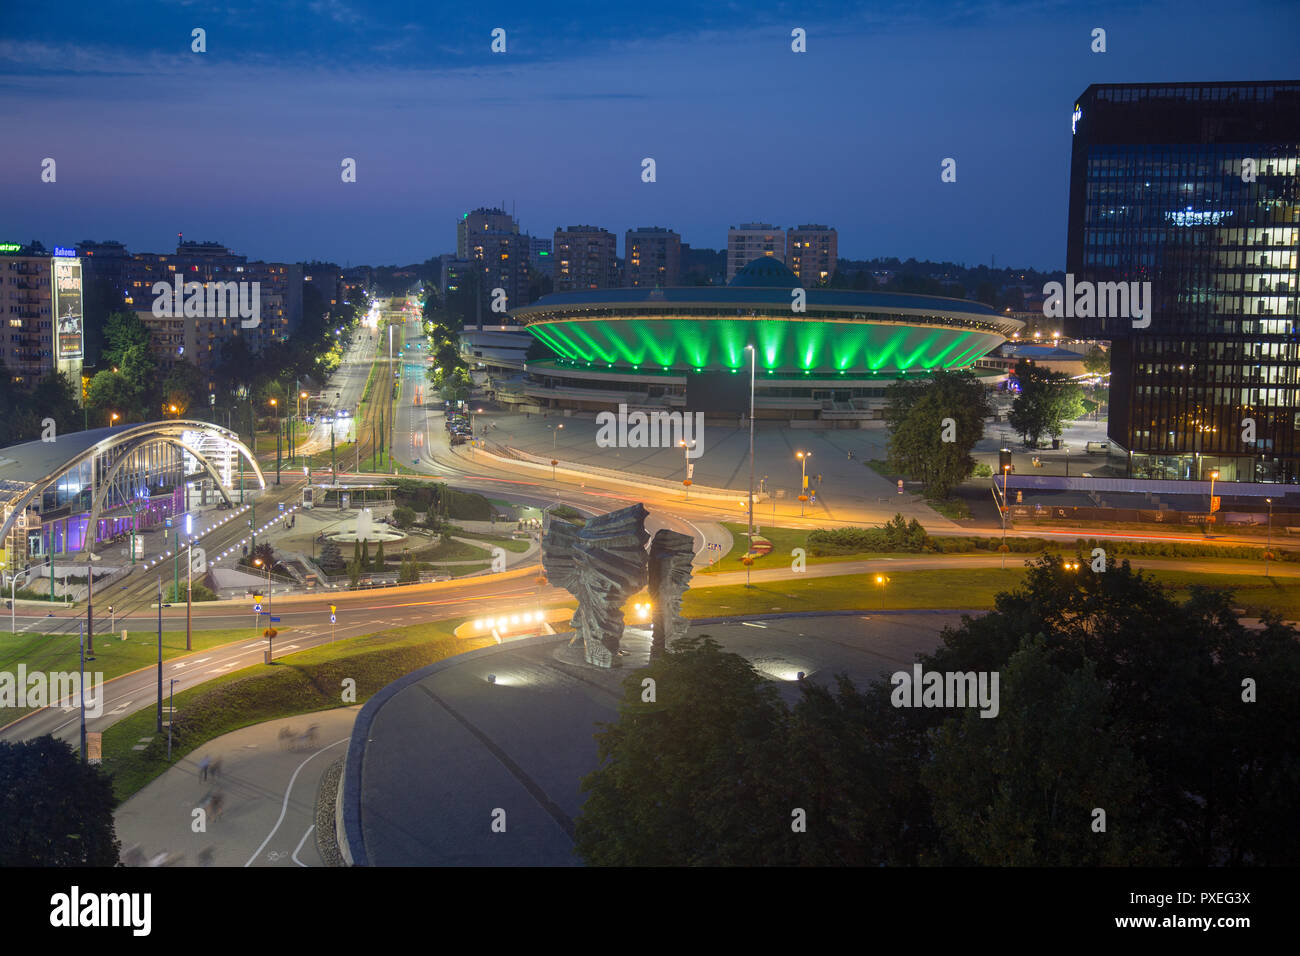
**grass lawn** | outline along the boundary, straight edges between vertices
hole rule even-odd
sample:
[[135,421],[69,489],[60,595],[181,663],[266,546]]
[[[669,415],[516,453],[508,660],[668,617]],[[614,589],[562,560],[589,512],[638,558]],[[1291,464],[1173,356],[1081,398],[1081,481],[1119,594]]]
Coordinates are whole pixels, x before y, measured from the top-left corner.
[[[261,664],[228,674],[176,695],[172,764],[208,741],[239,728],[278,718],[364,703],[371,695],[402,675],[455,654],[492,643],[491,639],[457,640],[452,635],[454,621],[442,621],[389,629],[288,655],[270,666]],[[166,734],[156,734],[155,711],[147,707],[110,727],[103,735],[103,769],[113,774],[114,794],[122,801],[169,768]],[[343,680],[355,680],[355,702],[342,700]],[[144,751],[131,749],[143,737],[154,738]]]
[[525,540],[482,532],[476,532],[457,529],[452,533],[456,536],[479,540],[495,545],[499,545],[506,550],[516,553],[522,553],[528,550],[529,542]]
[[[77,634],[46,635],[29,633],[0,632],[0,670],[16,674],[19,663],[24,664],[28,672],[77,671],[79,667],[79,638]],[[96,633],[94,661],[87,664],[87,672],[102,672],[106,681],[157,662],[157,631],[144,626],[137,630],[129,626],[127,642],[120,639],[121,626],[116,635]],[[193,631],[191,644],[195,652],[259,636],[250,625],[249,629]],[[163,631],[163,659],[168,660],[185,654],[185,631]],[[39,708],[6,708],[0,712],[0,724],[7,724]],[[138,627],[142,622],[133,619],[132,624]],[[281,634],[289,633],[289,629],[279,629]]]
[[[890,575],[887,585],[877,586],[872,575],[855,575],[772,582],[745,589],[744,585],[690,588],[683,597],[683,616],[700,617],[792,611],[875,609],[893,609],[954,608],[992,608],[995,594],[1019,585],[1025,574],[1023,560],[1009,561],[1006,571],[994,568],[944,569],[898,572]],[[1185,599],[1192,585],[1233,589],[1236,605],[1244,609],[1245,616],[1256,617],[1264,609],[1280,612],[1287,620],[1300,620],[1300,583],[1296,579],[1264,578],[1260,573],[1235,575],[1174,571],[1152,570],[1144,572]]]
[[882,589],[875,585],[870,575],[854,575],[763,583],[747,589],[744,585],[692,588],[685,593],[682,608],[684,617],[704,617],[794,611],[876,609],[881,607],[882,590],[886,609],[955,608],[991,607],[995,593],[1016,587],[1023,580],[1025,568],[1009,561],[1007,569],[936,570],[901,572],[891,575],[889,584]]
[[969,519],[972,515],[969,506],[965,500],[960,498],[938,499],[926,498],[926,504],[941,515],[953,520]]
[[[774,548],[769,555],[756,559],[751,568],[758,570],[779,566],[788,567],[792,559],[791,552],[796,548],[803,548],[807,551],[807,530],[761,526],[756,519],[757,534],[771,542]],[[724,527],[733,535],[733,546],[731,552],[716,560],[712,566],[696,570],[696,575],[745,570],[740,558],[748,551],[747,524],[733,523],[724,523]],[[806,555],[806,564],[816,564],[860,560],[882,556],[876,552],[820,556]]]
[[486,554],[484,549],[466,543],[453,540],[449,538],[417,549],[412,549],[410,553],[417,562],[437,563],[450,561],[473,560],[484,558]]

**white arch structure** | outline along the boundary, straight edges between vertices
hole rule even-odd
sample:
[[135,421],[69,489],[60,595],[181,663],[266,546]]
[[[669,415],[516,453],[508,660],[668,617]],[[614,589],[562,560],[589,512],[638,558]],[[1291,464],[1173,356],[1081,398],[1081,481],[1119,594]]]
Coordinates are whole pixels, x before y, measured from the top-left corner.
[[212,479],[217,490],[229,503],[235,470],[230,459],[242,457],[248,461],[257,488],[265,489],[266,480],[252,453],[235,432],[212,423],[193,420],[171,420],[95,429],[58,436],[53,442],[34,441],[0,450],[0,480],[12,489],[0,528],[0,541],[5,540],[14,524],[30,505],[69,471],[108,453],[117,453],[117,458],[94,489],[87,527],[89,541],[93,543],[94,530],[114,481],[135,452],[156,445],[174,447],[191,456]]

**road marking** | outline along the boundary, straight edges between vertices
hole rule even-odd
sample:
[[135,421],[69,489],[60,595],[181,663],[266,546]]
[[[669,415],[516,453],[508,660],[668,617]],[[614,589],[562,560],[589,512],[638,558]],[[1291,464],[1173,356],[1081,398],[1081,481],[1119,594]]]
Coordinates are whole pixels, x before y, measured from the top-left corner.
[[316,827],[313,823],[306,831],[292,855],[292,860],[300,866],[305,867],[309,867],[309,865],[304,863],[298,859],[298,854],[308,837]]
[[110,717],[111,716],[119,715],[125,711],[133,701],[127,700],[115,709],[109,712]]
[[200,659],[196,660],[192,663],[198,664],[203,663],[212,659],[211,657],[207,657]]
[[271,831],[246,863],[245,867],[251,866],[274,836],[286,815],[288,801],[295,781],[299,773],[306,764],[320,754],[327,750],[349,741],[351,736],[341,739],[320,749],[302,761],[295,770],[290,780],[285,792],[279,817]]
[[765,628],[768,626],[760,623],[748,622],[742,622],[743,626],[747,626],[761,628]]
[[252,644],[244,646],[244,649],[253,649],[261,647],[262,643],[259,641]]

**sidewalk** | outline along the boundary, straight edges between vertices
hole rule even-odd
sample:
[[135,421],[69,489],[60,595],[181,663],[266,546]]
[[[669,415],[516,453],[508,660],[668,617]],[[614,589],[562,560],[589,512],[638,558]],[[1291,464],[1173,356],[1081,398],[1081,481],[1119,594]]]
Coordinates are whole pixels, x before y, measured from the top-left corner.
[[[115,814],[116,831],[124,855],[137,846],[146,861],[166,853],[173,865],[202,866],[206,859],[215,866],[322,866],[315,839],[315,805],[320,778],[330,765],[343,756],[359,707],[354,706],[271,721],[235,731],[196,749],[118,808]],[[220,814],[207,810],[206,832],[193,832],[195,813],[213,791],[222,793]],[[281,728],[289,728],[297,739],[312,725],[317,725],[316,743],[280,739]],[[201,779],[200,761],[206,756],[221,762],[219,778],[209,771],[207,782]]]

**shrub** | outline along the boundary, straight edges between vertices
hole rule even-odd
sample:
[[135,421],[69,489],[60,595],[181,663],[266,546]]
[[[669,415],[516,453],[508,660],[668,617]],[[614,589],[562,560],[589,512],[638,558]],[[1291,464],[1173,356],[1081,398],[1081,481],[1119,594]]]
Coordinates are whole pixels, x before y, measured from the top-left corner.
[[988,478],[992,477],[993,471],[992,466],[984,462],[980,462],[975,465],[973,476],[979,478]]
[[816,529],[810,532],[807,539],[808,549],[813,556],[840,555],[867,552],[921,552],[931,547],[929,536],[915,518],[909,522],[897,513],[893,519],[880,528],[854,528]]
[[403,505],[399,505],[394,510],[392,514],[392,523],[397,527],[404,530],[409,528],[414,524],[416,513],[414,509]]

